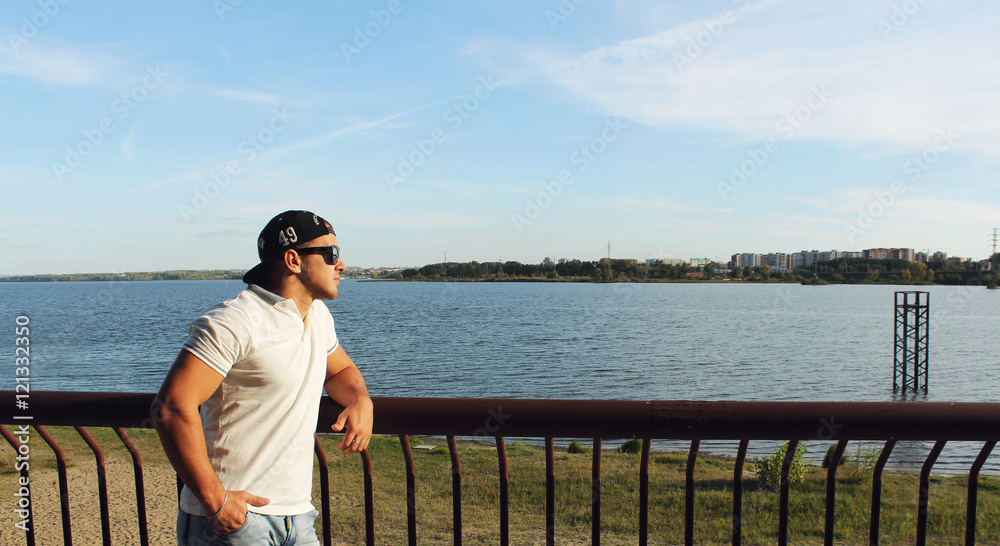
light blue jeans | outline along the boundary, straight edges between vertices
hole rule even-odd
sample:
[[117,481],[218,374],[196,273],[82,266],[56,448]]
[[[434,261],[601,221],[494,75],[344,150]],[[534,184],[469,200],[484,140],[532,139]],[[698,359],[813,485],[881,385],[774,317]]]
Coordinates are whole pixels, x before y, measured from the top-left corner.
[[252,512],[248,513],[246,521],[239,529],[227,534],[219,534],[211,528],[205,516],[190,515],[179,509],[177,525],[178,546],[220,546],[224,545],[241,546],[287,546],[320,545],[313,526],[318,512],[313,510],[305,514],[293,516],[273,516],[257,514]]

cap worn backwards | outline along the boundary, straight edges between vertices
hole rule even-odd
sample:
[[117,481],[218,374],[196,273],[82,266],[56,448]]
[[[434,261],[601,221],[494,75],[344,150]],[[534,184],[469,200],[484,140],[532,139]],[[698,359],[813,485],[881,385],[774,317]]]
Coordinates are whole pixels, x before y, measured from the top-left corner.
[[258,254],[260,263],[245,274],[242,280],[248,284],[258,284],[265,269],[265,264],[274,258],[283,254],[285,250],[328,234],[335,234],[334,230],[327,221],[312,212],[288,210],[272,218],[262,230],[257,240]]

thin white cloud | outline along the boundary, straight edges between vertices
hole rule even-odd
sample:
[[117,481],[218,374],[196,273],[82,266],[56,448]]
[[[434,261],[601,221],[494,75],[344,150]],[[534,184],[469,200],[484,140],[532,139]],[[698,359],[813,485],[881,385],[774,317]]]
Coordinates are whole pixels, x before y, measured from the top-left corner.
[[280,103],[281,99],[277,96],[273,94],[261,91],[250,89],[239,89],[221,86],[208,86],[204,88],[204,92],[209,95],[231,100],[253,102],[275,105]]
[[933,195],[915,188],[892,194],[887,188],[871,187],[838,190],[830,201],[837,204],[830,207],[833,213],[855,217],[863,211],[880,218],[889,218],[909,222],[924,227],[936,224],[974,225],[993,226],[1000,218],[1000,207],[979,201],[964,200],[944,195]]
[[689,211],[694,209],[690,205],[672,200],[662,199],[617,198],[594,201],[598,206],[620,210],[659,210],[682,211]]
[[132,150],[132,144],[134,137],[134,127],[130,127],[123,140],[120,146],[121,151],[123,156],[130,161],[133,161],[135,158],[134,154]]
[[[263,151],[256,157],[256,162],[263,163],[263,159],[274,159],[314,148],[356,133],[379,126],[389,121],[413,112],[426,106],[416,108],[370,121],[361,121],[318,136],[305,139],[280,147]],[[171,184],[196,182],[202,180],[209,171],[222,169],[226,165],[220,164],[213,166],[207,166],[201,169],[192,170],[155,182],[140,187],[134,188],[111,198],[118,198]]]
[[392,227],[405,226],[425,229],[466,227],[486,224],[494,222],[483,218],[458,214],[428,214],[394,215],[374,213],[370,214],[344,214],[337,220],[342,220],[358,229],[363,226],[374,227]]
[[956,146],[995,158],[1000,157],[1000,96],[996,92],[996,75],[1000,68],[1000,35],[993,31],[1000,20],[1000,12],[989,2],[964,2],[959,10],[929,2],[904,25],[884,36],[879,21],[888,22],[893,12],[881,4],[859,1],[830,3],[761,2],[733,12],[720,27],[721,15],[679,24],[655,33],[572,55],[535,44],[481,43],[476,53],[508,68],[508,73],[554,83],[596,114],[621,116],[660,129],[706,128],[729,132],[743,139],[788,138],[833,141],[848,147],[876,147],[889,152],[920,150],[932,143],[936,129],[952,127],[967,137]]
[[720,232],[735,231],[733,228],[716,223],[709,219],[672,218],[664,222],[652,226],[656,229],[673,230],[684,233]]
[[1000,208],[979,203],[945,199],[939,197],[930,199],[916,199],[909,203],[904,202],[904,206],[908,206],[911,210],[920,212],[924,217],[937,221],[965,225],[971,223],[986,226],[994,226],[1000,218]]
[[808,205],[812,208],[817,209],[826,209],[831,207],[831,200],[827,198],[822,198],[814,199],[787,195],[782,197],[785,200]]
[[451,98],[422,105],[400,112],[392,114],[370,121],[361,121],[345,127],[339,128],[324,134],[312,137],[264,152],[262,155],[271,158],[283,157],[325,145],[348,136],[377,127],[382,126],[397,119],[427,108],[450,102],[455,99]]
[[793,228],[797,229],[809,226],[814,227],[818,225],[839,225],[844,219],[827,216],[818,216],[814,214],[790,214],[779,212],[773,212],[766,215],[772,226]]
[[16,52],[10,49],[6,45],[0,46],[0,75],[18,76],[39,80],[46,83],[70,85],[88,85],[101,82],[118,71],[123,63],[117,58],[103,52],[100,47],[74,45],[70,46],[52,45],[36,40],[32,43],[20,47]]
[[241,241],[252,240],[256,235],[256,233],[246,230],[222,229],[210,231],[204,231],[197,234],[198,238],[217,238],[236,239]]

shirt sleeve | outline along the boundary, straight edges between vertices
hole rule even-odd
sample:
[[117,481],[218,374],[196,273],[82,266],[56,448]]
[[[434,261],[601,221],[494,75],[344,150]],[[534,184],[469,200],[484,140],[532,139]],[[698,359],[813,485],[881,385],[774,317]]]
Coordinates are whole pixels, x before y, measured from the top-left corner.
[[339,341],[336,334],[334,321],[327,308],[327,331],[329,348],[328,351],[328,355],[333,353],[339,347]]
[[243,310],[228,306],[220,306],[210,310],[193,322],[189,328],[189,337],[182,347],[199,358],[224,377],[229,373],[235,363],[246,357],[250,352],[251,326],[249,318]]

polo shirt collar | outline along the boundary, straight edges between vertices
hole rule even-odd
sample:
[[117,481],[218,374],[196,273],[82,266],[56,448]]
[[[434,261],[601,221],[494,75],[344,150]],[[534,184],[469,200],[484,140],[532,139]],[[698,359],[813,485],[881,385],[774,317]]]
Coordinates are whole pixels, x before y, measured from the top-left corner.
[[[300,326],[307,319],[303,319],[298,309],[293,300],[282,297],[255,284],[248,284],[248,290],[256,295],[265,303],[275,309],[279,309],[299,319]],[[324,305],[321,300],[314,300],[310,309],[319,305]]]
[[263,288],[255,284],[248,284],[248,290],[260,297],[264,302],[272,306],[276,305],[286,299]]

